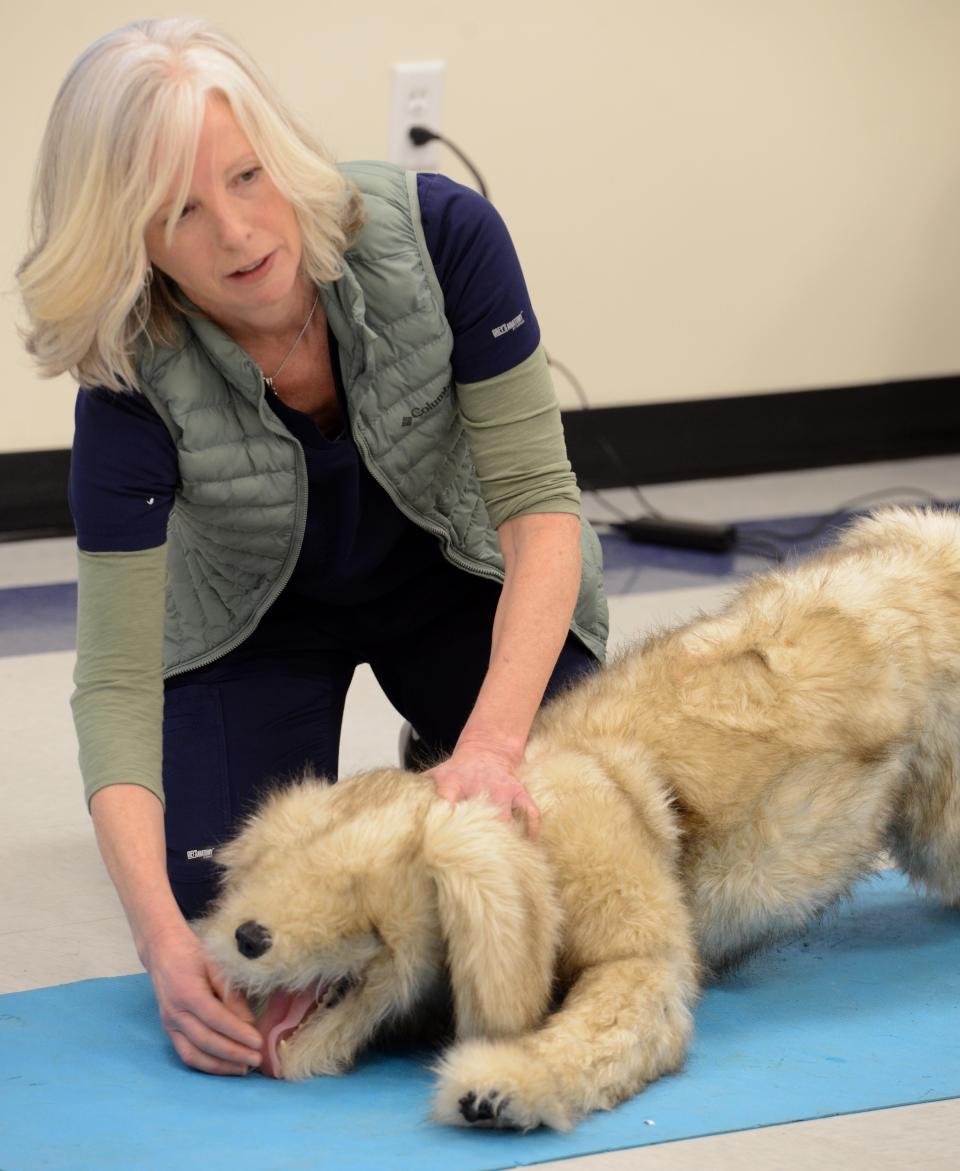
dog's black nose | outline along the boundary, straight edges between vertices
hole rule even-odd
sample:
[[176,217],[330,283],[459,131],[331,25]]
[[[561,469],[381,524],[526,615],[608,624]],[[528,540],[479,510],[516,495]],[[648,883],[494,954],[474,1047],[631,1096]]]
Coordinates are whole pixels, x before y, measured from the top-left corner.
[[238,949],[244,957],[254,959],[263,955],[272,946],[272,938],[269,931],[259,923],[252,921],[246,921],[237,928],[235,934]]

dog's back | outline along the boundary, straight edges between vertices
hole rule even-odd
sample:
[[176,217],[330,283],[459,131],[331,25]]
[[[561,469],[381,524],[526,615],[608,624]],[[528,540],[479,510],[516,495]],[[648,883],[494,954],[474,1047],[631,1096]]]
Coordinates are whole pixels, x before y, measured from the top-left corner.
[[[644,642],[545,712],[537,735],[553,746],[576,749],[601,761],[607,752],[618,753],[610,781],[648,805],[652,788],[674,805],[684,845],[679,864],[689,894],[703,959],[714,967],[751,950],[774,934],[800,926],[873,867],[878,851],[887,845],[910,875],[924,881],[950,901],[960,900],[960,608],[960,519],[956,514],[889,509],[851,525],[837,546],[799,566],[758,576],[721,613]],[[633,745],[637,768],[623,769],[623,745]]]

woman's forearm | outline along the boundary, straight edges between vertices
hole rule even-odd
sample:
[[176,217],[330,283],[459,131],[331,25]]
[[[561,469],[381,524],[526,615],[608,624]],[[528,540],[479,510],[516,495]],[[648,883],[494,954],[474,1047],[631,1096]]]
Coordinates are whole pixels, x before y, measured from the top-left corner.
[[176,903],[167,876],[162,805],[149,789],[133,784],[114,784],[98,790],[91,799],[90,808],[99,847],[108,871],[121,899],[141,961],[148,967],[151,945],[168,929],[183,928],[183,918]]
[[536,713],[567,636],[579,588],[581,566],[579,517],[566,512],[524,515],[505,522],[498,531],[505,564],[505,580],[494,623],[490,663],[478,699],[458,742],[457,749],[474,744],[494,745],[515,765],[520,760]]

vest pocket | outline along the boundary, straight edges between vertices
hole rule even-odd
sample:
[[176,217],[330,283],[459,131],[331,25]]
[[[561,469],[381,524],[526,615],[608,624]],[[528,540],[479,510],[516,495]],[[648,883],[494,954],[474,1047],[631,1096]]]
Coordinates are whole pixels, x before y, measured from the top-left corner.
[[166,803],[165,824],[168,875],[173,883],[213,883],[217,877],[212,852],[230,836],[232,821],[223,716],[218,686],[196,684],[169,689],[165,695],[163,729],[163,780]]

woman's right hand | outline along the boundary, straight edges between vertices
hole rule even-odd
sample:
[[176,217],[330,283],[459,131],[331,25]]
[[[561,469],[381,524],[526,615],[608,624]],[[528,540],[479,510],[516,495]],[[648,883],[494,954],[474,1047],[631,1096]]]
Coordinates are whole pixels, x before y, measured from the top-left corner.
[[115,783],[94,793],[90,806],[101,852],[124,906],[140,959],[151,977],[163,1025],[181,1059],[190,1067],[209,1073],[232,1075],[244,1074],[261,1063],[261,1040],[245,997],[235,991],[228,991],[224,980],[178,908],[167,879],[162,804],[154,792],[138,785]]
[[243,995],[235,990],[228,990],[224,979],[187,923],[169,926],[144,947],[144,964],[150,975],[160,1012],[161,1021],[182,1061],[190,1067],[212,1074],[244,1075],[261,1062],[261,1038],[253,1024],[253,1015]]

